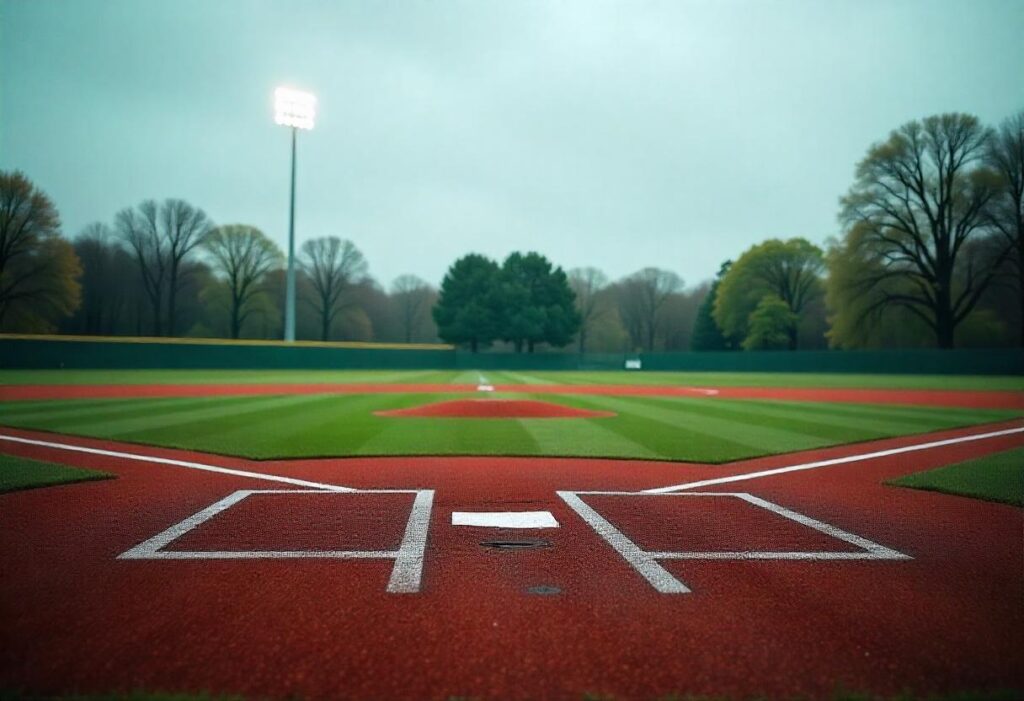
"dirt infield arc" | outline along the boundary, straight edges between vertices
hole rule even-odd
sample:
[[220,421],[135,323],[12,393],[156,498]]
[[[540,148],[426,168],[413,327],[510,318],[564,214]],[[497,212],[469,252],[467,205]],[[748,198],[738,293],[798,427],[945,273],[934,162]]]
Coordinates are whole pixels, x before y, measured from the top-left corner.
[[[1020,421],[713,466],[633,461],[451,457],[260,462],[3,428],[0,449],[13,454],[115,472],[120,479],[1,495],[0,552],[7,573],[0,580],[0,683],[37,692],[154,689],[247,694],[256,697],[439,699],[451,697],[579,699],[583,692],[646,700],[671,694],[825,696],[840,687],[881,692],[1024,687],[1024,647],[1022,511],[1011,507],[881,485],[884,479],[1023,445]],[[572,493],[644,553],[859,553],[863,545],[807,525],[810,519],[901,556],[880,559],[651,558],[689,592],[663,593],[563,496]],[[397,555],[408,543],[419,495],[432,493],[416,592],[391,593]],[[559,527],[527,531],[451,525],[453,511],[549,511]],[[388,557],[120,558],[145,544],[170,552],[384,552]],[[194,518],[240,492],[246,493],[205,520]],[[805,519],[795,519],[734,495],[745,494]],[[533,542],[537,547],[496,549],[494,541]],[[152,542],[178,526],[171,541]]]
[[[493,391],[503,393],[626,396],[694,397],[821,402],[895,404],[1002,409],[1024,409],[1024,392],[1002,391],[918,390],[757,387],[686,387],[607,385],[525,385],[494,385]],[[478,385],[373,383],[251,384],[220,384],[30,385],[0,385],[0,401],[63,399],[183,397],[307,394],[326,394],[425,393],[436,394],[478,392]]]

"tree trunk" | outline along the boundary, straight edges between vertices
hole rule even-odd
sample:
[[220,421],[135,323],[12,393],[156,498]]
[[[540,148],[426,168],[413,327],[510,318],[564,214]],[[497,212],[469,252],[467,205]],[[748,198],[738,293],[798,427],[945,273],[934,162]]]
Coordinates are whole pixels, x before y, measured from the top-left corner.
[[788,330],[789,340],[789,350],[793,351],[797,350],[798,344],[798,328],[796,324],[792,324]]
[[527,344],[529,353],[533,353],[534,351],[535,343],[533,339],[530,339]]
[[162,336],[162,296],[159,291],[152,297],[151,301],[153,309],[153,323],[154,335],[158,337]]
[[478,342],[476,338],[472,338],[470,342],[471,352],[475,355],[478,351]]
[[950,294],[947,287],[942,287],[937,290],[936,311],[936,334],[938,347],[942,349],[950,349],[954,347],[954,333],[955,329],[951,305]]
[[951,349],[954,345],[954,335],[955,325],[952,301],[952,264],[940,249],[937,258],[934,302],[935,328],[938,347],[942,349]]
[[1020,345],[1024,348],[1024,276],[1018,281],[1020,310],[1020,326],[1021,324],[1020,332],[1021,336],[1020,341]]
[[240,304],[238,300],[232,300],[231,319],[231,338],[238,339],[240,334]]
[[327,342],[330,330],[330,316],[329,311],[325,308],[321,315],[321,340]]
[[169,280],[168,301],[167,324],[167,336],[175,336],[176,310],[176,303],[177,283],[178,273],[177,266],[172,266]]
[[1018,236],[1017,243],[1017,251],[1018,259],[1017,263],[1018,277],[1018,289],[1020,306],[1019,310],[1020,316],[1020,345],[1024,348],[1024,234]]

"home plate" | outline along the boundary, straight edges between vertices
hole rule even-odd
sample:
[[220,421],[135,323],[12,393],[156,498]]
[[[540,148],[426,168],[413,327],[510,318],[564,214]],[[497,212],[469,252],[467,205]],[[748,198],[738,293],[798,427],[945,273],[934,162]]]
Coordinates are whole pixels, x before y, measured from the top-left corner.
[[550,511],[529,511],[525,512],[452,512],[452,526],[472,526],[498,528],[523,529],[530,528],[559,528],[559,524]]

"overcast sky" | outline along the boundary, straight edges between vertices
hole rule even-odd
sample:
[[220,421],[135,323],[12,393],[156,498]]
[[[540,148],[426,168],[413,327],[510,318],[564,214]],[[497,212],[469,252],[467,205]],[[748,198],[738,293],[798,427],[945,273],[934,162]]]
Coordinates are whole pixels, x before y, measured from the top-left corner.
[[539,250],[564,267],[596,266],[615,278],[649,265],[672,269],[692,285],[712,276],[721,261],[768,237],[804,236],[818,243],[837,233],[837,203],[867,147],[907,120],[945,111],[968,111],[993,124],[1024,107],[1024,0],[989,1],[625,2],[554,0],[538,2],[384,0],[357,2],[243,2],[228,0],[0,0],[0,169],[22,169],[57,202],[68,236],[146,198],[182,197],[205,209],[216,222],[255,224],[284,246],[287,236],[289,144],[287,129],[273,125],[272,90],[283,83],[318,94],[317,127],[299,138],[297,240],[333,234],[353,240],[366,255],[373,275],[384,284],[409,271],[437,284],[453,259],[471,250],[501,258],[512,250]]

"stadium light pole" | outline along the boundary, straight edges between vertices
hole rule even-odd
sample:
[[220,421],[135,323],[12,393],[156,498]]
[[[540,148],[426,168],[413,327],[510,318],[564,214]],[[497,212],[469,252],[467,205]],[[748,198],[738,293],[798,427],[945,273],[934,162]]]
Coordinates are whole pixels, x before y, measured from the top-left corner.
[[294,251],[295,247],[294,232],[296,166],[296,142],[298,129],[311,130],[314,124],[316,97],[312,94],[283,87],[275,89],[275,122],[280,125],[291,127],[291,181],[289,223],[288,258],[286,285],[285,325],[284,340],[290,342],[295,341],[295,272]]

